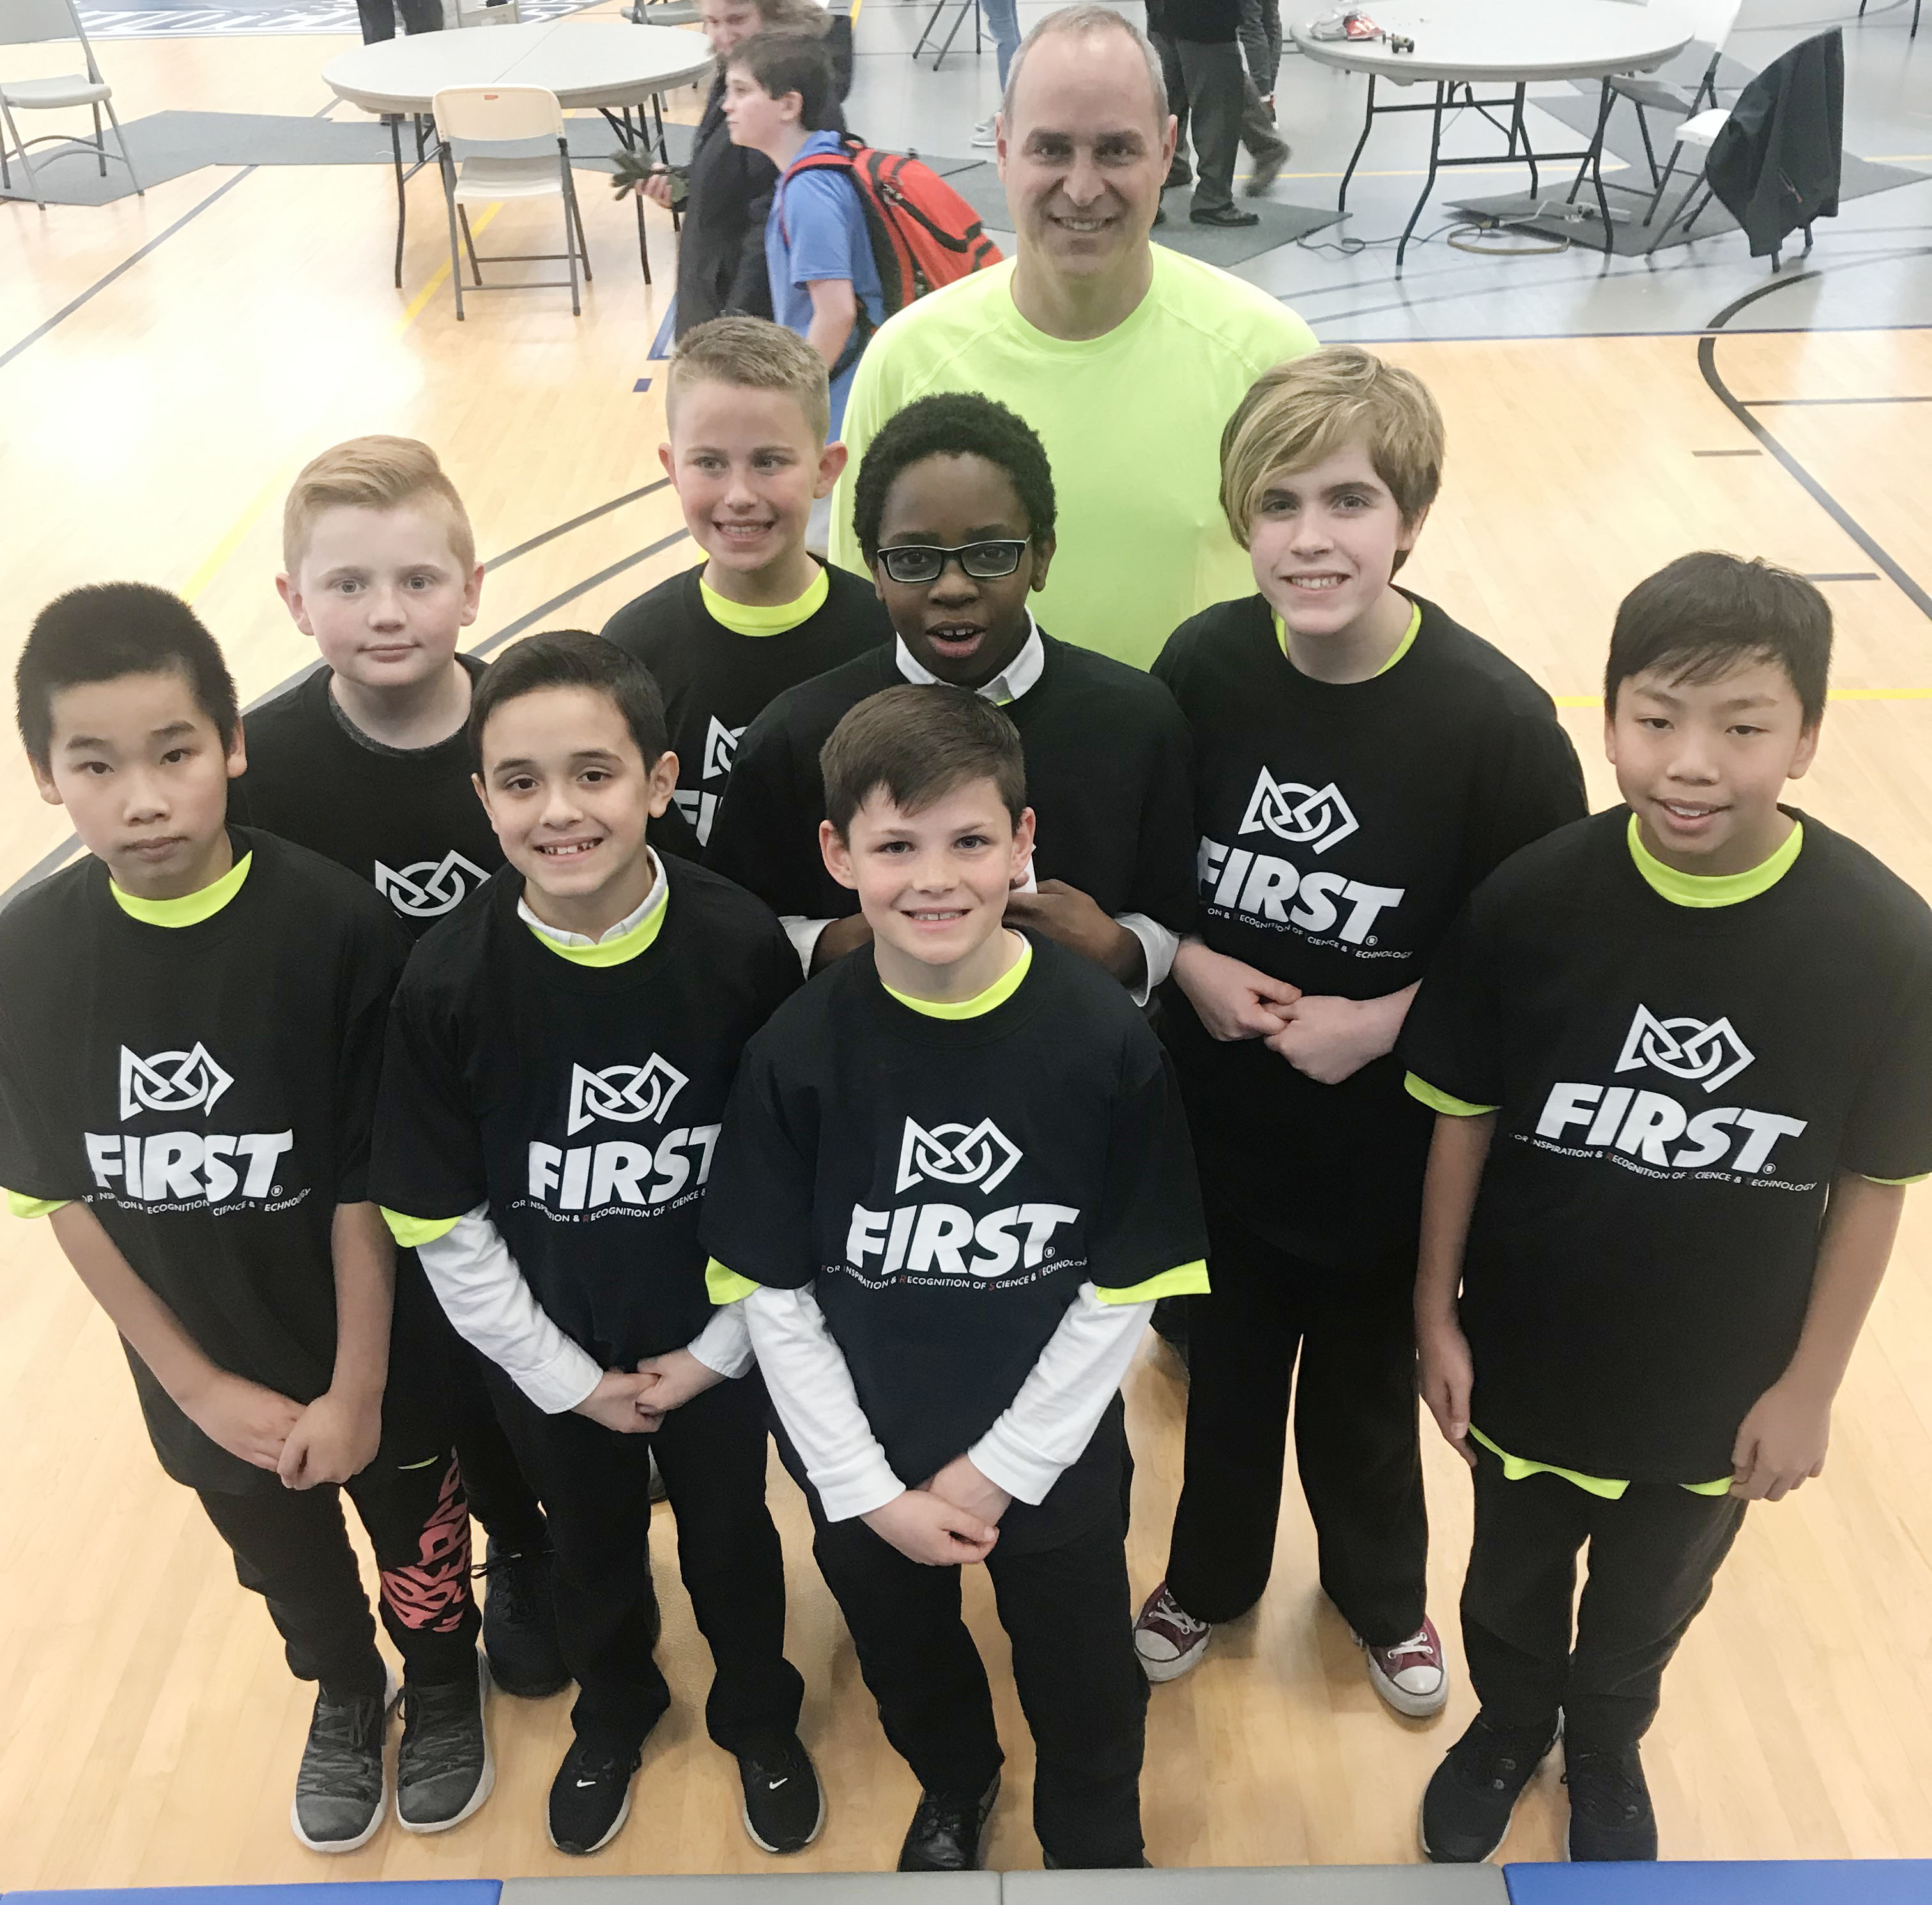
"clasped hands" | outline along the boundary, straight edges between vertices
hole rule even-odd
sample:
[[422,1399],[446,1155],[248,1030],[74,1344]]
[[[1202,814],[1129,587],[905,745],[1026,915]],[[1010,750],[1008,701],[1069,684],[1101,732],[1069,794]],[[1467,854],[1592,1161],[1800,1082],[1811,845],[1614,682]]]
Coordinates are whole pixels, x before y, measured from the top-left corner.
[[1012,1499],[962,1454],[918,1488],[911,1488],[861,1518],[883,1539],[913,1561],[938,1567],[982,1562],[988,1557],[998,1538],[998,1522]]
[[1196,941],[1183,944],[1175,958],[1173,973],[1210,1036],[1222,1042],[1258,1039],[1267,1048],[1317,1083],[1336,1084],[1391,1049],[1406,1006],[1406,994],[1360,1000],[1330,995],[1307,995],[1293,986]]
[[618,1433],[650,1433],[660,1427],[664,1415],[724,1378],[685,1349],[681,1348],[640,1360],[634,1370],[607,1370],[590,1394],[574,1406],[574,1411]]

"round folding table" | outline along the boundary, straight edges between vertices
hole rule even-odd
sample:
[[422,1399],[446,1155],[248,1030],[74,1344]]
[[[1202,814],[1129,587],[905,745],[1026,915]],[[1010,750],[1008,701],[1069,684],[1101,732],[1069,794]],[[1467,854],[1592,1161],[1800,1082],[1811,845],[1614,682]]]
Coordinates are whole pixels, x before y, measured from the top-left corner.
[[[710,74],[714,61],[703,36],[676,28],[567,20],[411,35],[366,45],[339,56],[323,68],[323,80],[340,98],[364,110],[390,116],[398,208],[394,282],[400,286],[408,179],[428,160],[422,123],[437,92],[446,88],[500,83],[540,86],[556,94],[562,107],[599,110],[628,148],[646,142],[644,108],[652,106],[659,156],[665,155],[661,95],[664,92]],[[418,150],[415,164],[404,166],[400,121],[404,115],[416,122]],[[639,202],[640,248],[644,255],[642,207]]]
[[[1581,162],[1578,180],[1591,178],[1608,245],[1610,212],[1600,171],[1604,136],[1612,94],[1604,86],[1594,135],[1583,150],[1538,152],[1532,148],[1524,122],[1526,88],[1533,82],[1576,79],[1605,80],[1614,75],[1653,70],[1674,57],[1694,36],[1694,25],[1666,0],[1643,6],[1620,0],[1424,0],[1424,4],[1384,5],[1372,2],[1373,20],[1388,37],[1375,41],[1315,39],[1306,24],[1292,28],[1294,44],[1316,62],[1368,75],[1365,124],[1338,191],[1338,210],[1345,210],[1348,186],[1378,116],[1412,112],[1432,115],[1426,180],[1398,243],[1396,268],[1401,270],[1406,245],[1437,182],[1445,115],[1473,108],[1508,139],[1504,153],[1452,158],[1455,166],[1528,164],[1534,196],[1539,164]],[[1430,100],[1378,104],[1378,86],[1431,86]],[[1508,86],[1509,94],[1478,98],[1478,84]],[[1390,43],[1398,37],[1413,42],[1413,51],[1398,53]],[[1508,124],[1492,116],[1492,110],[1509,112]]]

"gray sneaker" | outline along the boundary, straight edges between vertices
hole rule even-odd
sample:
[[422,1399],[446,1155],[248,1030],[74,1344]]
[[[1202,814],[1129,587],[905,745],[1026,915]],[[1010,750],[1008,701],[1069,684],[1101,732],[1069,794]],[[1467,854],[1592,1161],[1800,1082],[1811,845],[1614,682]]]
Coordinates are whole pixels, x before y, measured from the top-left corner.
[[494,1787],[494,1766],[482,1713],[488,1680],[486,1664],[478,1652],[474,1678],[448,1684],[420,1686],[406,1682],[404,1691],[404,1729],[398,1755],[397,1817],[404,1830],[422,1834],[442,1832],[466,1820],[484,1804]]
[[386,1794],[383,1744],[389,1702],[387,1696],[369,1696],[340,1704],[319,1693],[298,1776],[290,1821],[295,1835],[304,1846],[314,1852],[333,1854],[353,1851],[368,1842],[380,1824]]

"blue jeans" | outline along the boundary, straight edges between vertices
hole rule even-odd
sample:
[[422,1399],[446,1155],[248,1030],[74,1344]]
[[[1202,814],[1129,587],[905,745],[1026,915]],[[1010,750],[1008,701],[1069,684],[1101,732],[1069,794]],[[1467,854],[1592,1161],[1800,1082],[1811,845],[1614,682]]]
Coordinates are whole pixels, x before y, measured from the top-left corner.
[[1010,62],[1022,40],[1017,14],[1018,0],[979,0],[985,20],[994,39],[999,83],[1004,96]]

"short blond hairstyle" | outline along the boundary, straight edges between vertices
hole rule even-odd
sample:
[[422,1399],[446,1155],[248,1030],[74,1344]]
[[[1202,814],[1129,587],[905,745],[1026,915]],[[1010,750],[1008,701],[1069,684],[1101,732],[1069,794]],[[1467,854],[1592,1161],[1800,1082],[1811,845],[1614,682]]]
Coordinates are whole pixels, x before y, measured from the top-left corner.
[[678,342],[670,361],[666,384],[666,426],[674,431],[677,402],[682,391],[696,382],[710,381],[739,388],[784,392],[794,397],[818,443],[822,447],[830,437],[830,410],[828,370],[823,359],[801,335],[767,320],[729,315],[694,326]]
[[1406,525],[1414,525],[1438,493],[1445,447],[1444,422],[1434,399],[1420,378],[1354,346],[1327,346],[1274,367],[1252,386],[1225,428],[1221,443],[1221,504],[1235,541],[1246,549],[1252,518],[1268,480],[1279,473],[1310,467],[1352,441],[1362,443],[1378,477],[1388,486]]
[[460,496],[430,447],[417,440],[374,434],[340,442],[316,457],[298,474],[285,501],[283,524],[284,571],[292,576],[304,556],[314,524],[323,512],[340,506],[390,511],[428,500],[446,516],[452,554],[466,578],[476,562],[474,532]]

